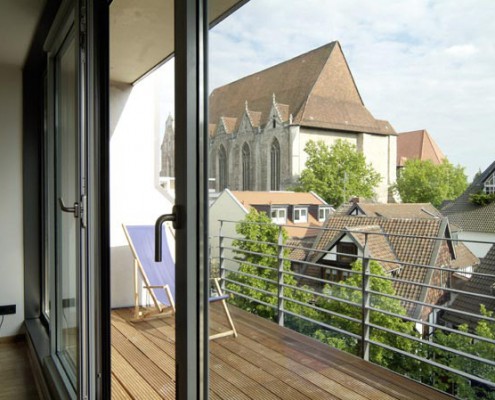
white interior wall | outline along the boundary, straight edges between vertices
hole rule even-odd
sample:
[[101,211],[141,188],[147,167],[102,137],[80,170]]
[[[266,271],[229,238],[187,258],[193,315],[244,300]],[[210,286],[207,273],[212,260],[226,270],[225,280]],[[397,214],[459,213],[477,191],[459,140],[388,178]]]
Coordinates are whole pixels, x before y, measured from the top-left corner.
[[0,337],[17,335],[21,330],[24,317],[24,290],[23,281],[24,277],[23,244],[22,189],[22,72],[20,67],[0,66],[0,183],[1,187],[0,220],[0,305],[16,304],[17,308],[16,314],[6,315],[0,333]]
[[[111,295],[112,307],[123,307],[132,305],[134,285],[133,276],[133,259],[122,228],[122,224],[142,224],[153,225],[159,215],[171,212],[172,204],[159,190],[156,180],[157,154],[162,133],[158,111],[159,103],[159,86],[156,75],[152,75],[134,86],[118,84],[112,84],[110,90],[110,120],[111,124],[110,157],[111,268]],[[175,246],[171,243],[171,252]]]

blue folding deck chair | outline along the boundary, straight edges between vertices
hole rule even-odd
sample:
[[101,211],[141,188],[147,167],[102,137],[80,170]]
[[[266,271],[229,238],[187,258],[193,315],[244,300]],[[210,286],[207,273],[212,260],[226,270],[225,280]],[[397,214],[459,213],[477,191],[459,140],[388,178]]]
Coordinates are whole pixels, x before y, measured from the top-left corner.
[[[170,315],[170,310],[175,313],[175,264],[172,258],[166,237],[166,235],[162,235],[162,244],[163,254],[161,262],[155,262],[154,257],[154,227],[145,225],[133,226],[135,225],[122,225],[131,250],[134,258],[134,297],[135,303],[134,320],[139,320],[151,316]],[[140,275],[144,283],[143,288],[147,290],[158,313],[141,313],[139,305],[139,277]]]
[[[134,269],[135,291],[134,295],[135,303],[134,320],[137,321],[153,317],[170,315],[170,308],[175,313],[175,264],[170,252],[167,240],[167,235],[162,234],[162,261],[158,262],[155,261],[155,226],[142,226],[122,225],[130,247],[134,257]],[[212,278],[215,295],[209,298],[209,302],[221,302],[229,324],[232,329],[209,336],[211,340],[223,337],[233,335],[237,338],[237,333],[226,302],[229,296],[222,293],[218,278]],[[139,301],[139,274],[144,282],[144,287],[149,293],[156,308],[157,312],[153,313],[144,313],[140,312]]]

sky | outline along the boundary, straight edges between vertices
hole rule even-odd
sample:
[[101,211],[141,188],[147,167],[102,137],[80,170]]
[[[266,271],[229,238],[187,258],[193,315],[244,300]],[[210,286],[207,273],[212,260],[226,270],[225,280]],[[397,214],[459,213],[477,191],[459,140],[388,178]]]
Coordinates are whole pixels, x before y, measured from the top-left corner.
[[397,132],[427,129],[451,162],[466,167],[466,172],[470,178],[480,169],[484,170],[495,158],[495,0],[458,0],[438,1],[416,0],[366,0],[252,0],[210,32],[210,87],[214,88],[293,57],[335,40],[340,42],[365,105],[376,118],[389,120]]
[[209,40],[209,55],[210,89],[220,86],[289,59],[335,40],[339,41],[366,107],[378,119],[388,120],[398,133],[426,128],[451,162],[464,166],[470,180],[479,169],[484,170],[495,158],[495,0],[373,0],[252,0],[211,30]]

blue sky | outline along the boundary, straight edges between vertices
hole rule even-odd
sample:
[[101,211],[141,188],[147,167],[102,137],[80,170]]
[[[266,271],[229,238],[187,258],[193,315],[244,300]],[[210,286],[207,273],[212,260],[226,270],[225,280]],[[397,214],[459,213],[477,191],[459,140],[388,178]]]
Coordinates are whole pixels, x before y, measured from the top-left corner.
[[[479,169],[484,170],[495,158],[495,0],[252,0],[210,31],[210,90],[303,53],[335,40],[340,42],[365,105],[376,118],[389,120],[398,133],[426,128],[452,163],[464,166],[470,179]],[[169,82],[166,86],[171,87],[173,78],[171,65],[165,65],[161,73],[168,75]],[[174,108],[169,100],[163,110],[165,118]]]
[[400,1],[380,0],[369,1],[353,0],[252,0],[212,30],[210,36],[210,87],[213,88],[296,56],[334,40],[340,42],[365,104],[376,118],[389,120],[398,132],[426,128],[452,163],[464,165],[470,178],[479,168],[485,169],[495,158],[495,0],[455,0],[443,1],[409,0]]

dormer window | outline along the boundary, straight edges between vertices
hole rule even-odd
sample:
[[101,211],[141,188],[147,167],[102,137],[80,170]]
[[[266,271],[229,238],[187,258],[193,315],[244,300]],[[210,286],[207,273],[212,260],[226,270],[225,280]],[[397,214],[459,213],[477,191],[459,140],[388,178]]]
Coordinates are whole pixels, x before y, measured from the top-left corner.
[[320,206],[319,209],[318,214],[318,218],[320,222],[322,222],[326,221],[326,220],[330,214],[331,209],[330,207],[326,207]]
[[484,183],[484,192],[487,194],[494,194],[495,192],[495,171]]
[[271,219],[273,223],[278,224],[285,224],[287,221],[287,211],[285,207],[275,207],[271,209]]
[[295,206],[294,208],[293,215],[293,219],[294,223],[306,223],[308,220],[308,209],[307,207]]

